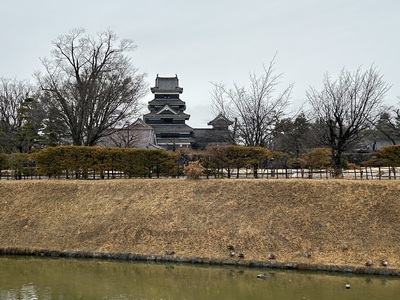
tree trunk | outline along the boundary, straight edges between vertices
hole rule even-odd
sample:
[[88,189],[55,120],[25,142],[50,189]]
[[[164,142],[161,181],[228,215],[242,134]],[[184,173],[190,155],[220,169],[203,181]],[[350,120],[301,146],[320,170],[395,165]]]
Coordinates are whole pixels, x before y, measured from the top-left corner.
[[333,153],[333,160],[332,158],[333,163],[334,177],[337,178],[343,178],[342,158],[342,154],[341,151],[336,151],[336,153]]

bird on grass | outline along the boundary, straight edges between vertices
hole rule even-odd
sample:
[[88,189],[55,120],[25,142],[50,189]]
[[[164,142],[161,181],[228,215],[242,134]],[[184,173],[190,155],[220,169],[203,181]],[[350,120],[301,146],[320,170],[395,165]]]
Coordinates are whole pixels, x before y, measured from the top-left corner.
[[169,249],[167,250],[166,251],[166,255],[174,255],[175,253],[176,252],[170,249]]
[[381,263],[382,266],[386,267],[388,264],[388,262],[386,260],[382,260]]
[[245,258],[244,253],[239,253],[238,256],[240,258],[244,258],[244,256]]
[[346,289],[350,289],[351,285],[348,283],[346,283],[345,286]]
[[374,264],[373,263],[372,261],[368,261],[364,264],[368,267],[370,267]]
[[258,274],[257,277],[259,279],[266,279],[267,277],[268,276],[264,273],[260,274]]

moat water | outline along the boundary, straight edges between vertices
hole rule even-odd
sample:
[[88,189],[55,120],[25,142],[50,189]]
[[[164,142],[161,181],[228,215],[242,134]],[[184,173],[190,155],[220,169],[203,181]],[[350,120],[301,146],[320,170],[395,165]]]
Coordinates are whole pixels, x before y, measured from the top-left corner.
[[[93,260],[83,260],[61,258],[57,259],[49,258],[9,256],[0,256],[0,299],[24,300],[43,299],[136,299],[140,300],[151,299],[249,299],[270,299],[279,300],[304,299],[345,300],[370,299],[388,300],[400,299],[400,278],[396,277],[287,271],[271,269],[249,269],[249,268],[178,264],[164,264],[137,262]],[[266,279],[258,279],[257,274],[266,273]],[[346,284],[350,284],[350,288],[346,289]]]

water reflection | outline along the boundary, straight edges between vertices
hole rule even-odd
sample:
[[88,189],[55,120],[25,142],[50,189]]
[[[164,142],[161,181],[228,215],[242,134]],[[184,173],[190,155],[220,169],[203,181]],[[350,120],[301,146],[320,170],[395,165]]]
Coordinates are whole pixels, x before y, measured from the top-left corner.
[[[0,299],[150,299],[286,299],[396,299],[400,291],[400,279],[393,277],[362,276],[273,270],[248,269],[232,267],[222,267],[127,262],[92,260],[59,259],[28,257],[5,257],[0,257]],[[256,278],[261,272],[266,273],[266,279]],[[345,289],[345,283],[351,283],[351,289]]]

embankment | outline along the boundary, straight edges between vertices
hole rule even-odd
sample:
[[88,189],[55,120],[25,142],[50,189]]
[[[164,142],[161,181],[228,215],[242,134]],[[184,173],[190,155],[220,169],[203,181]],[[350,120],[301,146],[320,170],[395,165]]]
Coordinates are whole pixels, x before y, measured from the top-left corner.
[[[200,262],[228,263],[251,266],[263,266],[400,275],[400,182],[392,181],[299,180],[206,180],[194,181],[178,179],[79,181],[53,180],[29,181],[0,181],[0,248],[2,253],[21,253],[63,256],[89,256],[134,259],[145,259]],[[227,248],[230,244],[234,245],[236,254],[232,258]],[[174,250],[175,255],[166,255],[166,249]],[[381,260],[387,260],[388,266],[381,266]],[[366,261],[372,261],[374,266],[366,267]],[[276,259],[269,259],[269,253],[275,254]],[[237,256],[240,252],[244,254],[244,259]]]

